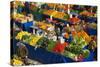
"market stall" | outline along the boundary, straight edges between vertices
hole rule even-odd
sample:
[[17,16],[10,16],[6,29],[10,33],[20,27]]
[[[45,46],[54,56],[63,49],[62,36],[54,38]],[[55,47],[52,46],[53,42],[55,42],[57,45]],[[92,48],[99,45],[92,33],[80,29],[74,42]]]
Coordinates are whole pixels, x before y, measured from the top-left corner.
[[[33,3],[28,2],[26,3],[22,3],[27,5],[29,6],[27,7],[24,5],[22,8],[26,8],[25,9],[24,11],[19,11],[18,9],[18,12],[14,11],[14,15],[12,15],[13,22],[11,23],[15,25],[15,27],[11,30],[15,29],[14,30],[13,34],[15,34],[13,37],[12,42],[13,40],[12,46],[13,44],[13,55],[17,55],[22,59],[26,59],[27,57],[33,60],[35,60],[45,64],[56,63],[61,63],[78,62],[93,61],[97,59],[97,37],[97,19],[96,12],[94,12],[95,7],[91,7],[82,5],[68,5],[64,4],[40,3]],[[20,56],[19,56],[22,51],[23,54],[24,51],[28,52],[24,57]],[[20,46],[24,47],[25,49],[18,53],[17,51],[19,50],[18,47],[20,48]],[[21,30],[17,30],[17,28],[19,29]],[[21,8],[21,7],[17,7],[20,8]],[[23,13],[24,12],[26,13]]]

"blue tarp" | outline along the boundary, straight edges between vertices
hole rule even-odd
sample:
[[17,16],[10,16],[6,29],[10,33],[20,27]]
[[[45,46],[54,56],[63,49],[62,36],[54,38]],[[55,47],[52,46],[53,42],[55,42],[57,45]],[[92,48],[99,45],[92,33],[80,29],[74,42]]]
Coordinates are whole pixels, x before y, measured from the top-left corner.
[[85,20],[87,22],[92,23],[93,22],[97,23],[97,18],[95,17],[90,17],[79,15],[78,18],[82,19],[80,20]]
[[[60,63],[66,63],[75,62],[75,61],[67,57],[63,56],[62,55],[51,52],[49,52],[46,50],[42,48],[38,48],[35,50],[33,46],[30,45],[25,43],[26,47],[27,47],[29,52],[28,56],[31,60],[32,59],[42,62],[41,63],[47,64]],[[90,54],[88,58],[86,58],[83,60],[84,62],[89,61],[94,61],[94,52],[92,51],[90,51]],[[14,39],[13,42],[13,48],[15,54],[16,51],[16,44],[18,41]]]
[[30,31],[30,26],[33,26],[33,21],[32,21],[25,23],[15,22],[16,26],[17,24],[19,28],[20,27],[25,31]]
[[82,61],[93,61],[94,59],[94,52],[92,51],[90,51],[90,55],[86,58]]
[[91,35],[97,35],[97,30],[96,29],[88,28],[87,31],[88,34]]
[[[46,50],[42,48],[38,48],[35,50],[33,46],[26,44],[25,44],[28,49],[29,53],[28,57],[31,59],[33,59],[41,62],[45,64],[58,63],[66,63],[75,62],[73,60],[67,57],[63,56],[62,55],[51,52],[49,52]],[[14,54],[16,51],[16,43],[19,41],[15,40],[14,39],[13,46],[14,44],[13,49],[14,47]]]

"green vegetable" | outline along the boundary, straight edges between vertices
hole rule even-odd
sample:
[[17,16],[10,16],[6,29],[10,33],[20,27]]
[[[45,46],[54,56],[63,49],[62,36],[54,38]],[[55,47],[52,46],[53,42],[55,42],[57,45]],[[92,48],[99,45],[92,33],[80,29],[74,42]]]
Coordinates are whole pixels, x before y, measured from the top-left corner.
[[86,49],[87,50],[83,50],[83,53],[82,53],[85,59],[86,58],[89,56],[90,52],[90,51]]
[[48,39],[45,37],[43,37],[40,39],[39,40],[37,43],[38,45],[42,45],[44,42],[48,42]]
[[69,15],[66,15],[62,18],[67,19],[69,18]]
[[24,42],[28,42],[26,41],[31,37],[28,35],[23,35],[22,37],[22,41]]
[[66,50],[71,52],[75,54],[80,54],[82,51],[83,50],[81,46],[77,45],[72,45],[68,46]]
[[51,40],[49,40],[47,49],[48,51],[52,51],[56,43],[55,41]]
[[74,59],[74,57],[77,55],[75,54],[74,54],[68,51],[65,51],[64,54],[64,56]]

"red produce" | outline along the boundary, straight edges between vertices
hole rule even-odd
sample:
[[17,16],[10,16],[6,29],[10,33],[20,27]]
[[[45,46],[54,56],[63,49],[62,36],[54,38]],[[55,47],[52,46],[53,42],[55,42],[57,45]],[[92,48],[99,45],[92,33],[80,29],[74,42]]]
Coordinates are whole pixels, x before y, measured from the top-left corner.
[[68,46],[68,43],[64,42],[64,43],[57,42],[55,47],[54,47],[53,51],[57,53],[61,53],[64,52],[65,47]]

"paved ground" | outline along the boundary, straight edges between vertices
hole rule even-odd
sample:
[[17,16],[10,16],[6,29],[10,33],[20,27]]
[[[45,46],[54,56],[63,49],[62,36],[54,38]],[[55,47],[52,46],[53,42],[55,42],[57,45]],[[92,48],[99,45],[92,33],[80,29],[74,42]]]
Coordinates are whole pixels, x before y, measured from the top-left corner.
[[38,65],[43,64],[35,60],[29,59],[28,58],[28,62],[33,65]]

